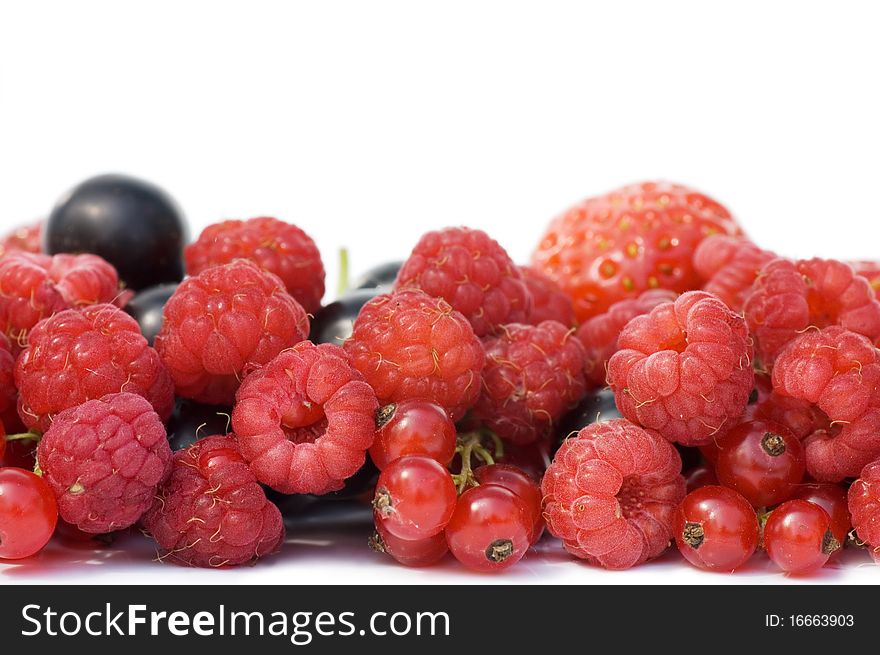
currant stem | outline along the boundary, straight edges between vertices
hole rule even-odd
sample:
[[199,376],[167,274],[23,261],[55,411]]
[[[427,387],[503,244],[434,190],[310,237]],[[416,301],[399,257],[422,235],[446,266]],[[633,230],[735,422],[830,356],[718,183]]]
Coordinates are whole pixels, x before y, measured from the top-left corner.
[[27,432],[23,433],[10,434],[5,436],[5,440],[8,442],[12,441],[27,440],[34,440],[38,441],[41,437],[39,434],[31,432]]
[[346,293],[349,289],[350,284],[349,275],[349,260],[347,248],[342,247],[339,251],[339,265],[337,289],[337,297],[340,297]]

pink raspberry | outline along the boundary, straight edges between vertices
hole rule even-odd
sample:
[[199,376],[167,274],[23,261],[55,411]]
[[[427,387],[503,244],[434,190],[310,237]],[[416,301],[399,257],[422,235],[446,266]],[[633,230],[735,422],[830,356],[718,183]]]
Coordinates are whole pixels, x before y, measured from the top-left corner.
[[573,337],[571,329],[556,321],[545,321],[536,326],[513,324],[501,327],[498,336],[483,338],[487,361],[482,374],[482,392],[474,408],[474,416],[502,438],[521,445],[528,444],[546,438],[563,415],[580,401],[586,390],[583,368],[584,351],[579,341]]
[[773,370],[773,387],[776,392],[816,404],[831,420],[830,431],[818,431],[806,440],[807,471],[818,481],[837,482],[846,477],[856,477],[865,465],[880,455],[880,353],[867,338],[838,326],[833,326],[820,330],[810,330],[791,342],[780,353]]
[[480,391],[480,376],[485,358],[483,347],[468,321],[446,301],[415,290],[407,290],[375,297],[365,305],[354,323],[352,336],[343,344],[354,364],[373,388],[382,404],[413,399],[428,400],[442,406],[456,421],[473,405]]
[[848,493],[848,507],[857,538],[868,546],[873,558],[880,563],[880,459],[866,465],[860,473],[859,477],[850,487]]
[[123,529],[136,523],[152,503],[157,487],[167,474],[171,453],[162,421],[145,399],[133,393],[116,393],[88,401],[60,412],[40,440],[37,453],[40,471],[56,497],[61,518],[84,532],[98,534]]
[[754,282],[763,266],[777,257],[774,253],[761,249],[745,238],[722,235],[715,235],[703,240],[694,253],[694,268],[706,281],[702,289],[718,296],[734,311],[741,311],[747,297],[750,293]]
[[656,430],[667,439],[688,446],[703,445],[724,433],[743,413],[753,386],[752,349],[745,321],[716,297],[701,291],[690,291],[673,301],[657,305],[650,313],[633,318],[621,332],[618,342],[620,350],[611,357],[608,366],[608,382],[615,394],[616,404],[624,417],[647,428]]
[[92,399],[119,392],[135,393],[147,399],[163,421],[170,416],[174,403],[173,385],[169,375],[155,351],[148,344],[134,319],[113,305],[97,304],[78,310],[64,310],[41,322],[31,331],[27,348],[22,351],[16,363],[15,380],[19,391],[18,412],[26,427],[44,433],[59,412]]
[[283,493],[306,493],[321,494],[340,489],[346,479],[355,473],[365,461],[365,452],[371,446],[376,430],[375,414],[378,406],[375,394],[340,347],[330,344],[317,345],[304,341],[284,351],[266,365],[246,378],[238,392],[232,416],[232,425],[242,453],[259,481]]
[[181,282],[165,306],[163,326],[155,339],[155,347],[170,372],[178,395],[208,404],[231,404],[242,380],[252,369],[267,363],[280,352],[307,338],[309,330],[309,319],[302,306],[287,293],[281,279],[246,260],[236,260],[231,263],[209,268]]
[[63,310],[95,304],[115,302],[120,294],[118,276],[113,266],[98,256],[89,254],[76,255],[60,254],[52,256],[14,250],[0,259],[0,329],[9,336],[14,347],[21,348],[27,343],[28,332],[41,320]]
[[561,288],[558,284],[546,275],[533,267],[523,266],[519,268],[531,298],[531,307],[527,320],[528,324],[535,325],[547,320],[557,321],[568,327],[574,326],[577,322],[574,312],[574,307],[570,298]]
[[671,291],[660,289],[651,289],[634,298],[621,300],[613,304],[605,313],[594,316],[586,321],[578,328],[576,335],[585,348],[585,371],[589,382],[596,386],[606,386],[607,362],[617,350],[618,337],[625,326],[634,317],[648,313],[655,307],[665,302],[674,301],[678,294]]
[[622,418],[588,425],[575,436],[564,441],[543,479],[542,486],[548,531],[563,541],[567,550],[576,556],[610,569],[626,569],[658,556],[666,550],[673,536],[672,522],[675,509],[685,496],[686,483],[681,474],[681,460],[675,448],[653,432],[644,430]]
[[526,321],[530,310],[530,295],[520,272],[503,248],[483,231],[464,228],[448,228],[440,231],[430,232],[422,237],[399,272],[394,290],[418,289],[432,296],[445,299],[454,309],[464,315],[470,322],[478,337],[492,333],[499,325]]
[[43,220],[38,222],[18,227],[8,233],[0,239],[0,257],[4,256],[7,252],[20,251],[35,253],[40,253],[42,250],[41,237],[42,239]]
[[190,275],[196,275],[213,266],[228,263],[236,259],[248,259],[263,269],[275,274],[282,280],[288,293],[296,299],[308,313],[315,313],[319,308],[324,292],[325,273],[319,250],[312,239],[299,227],[271,217],[259,217],[246,220],[228,220],[206,227],[196,242],[186,247],[184,252],[187,271]]
[[866,279],[856,274],[850,266],[840,261],[816,259],[793,261],[775,259],[762,268],[743,310],[751,331],[757,342],[757,352],[764,367],[770,368],[781,350],[791,340],[811,327],[822,328],[837,325],[866,336],[873,341],[880,337],[880,304]]
[[161,559],[184,565],[215,568],[234,566],[254,561],[279,549],[284,540],[284,528],[280,510],[269,501],[241,455],[233,435],[224,436],[216,435],[202,438],[187,448],[174,453],[170,476],[159,489],[151,508],[144,516],[143,523],[146,530],[159,544]]
[[867,279],[876,296],[880,299],[880,262],[874,261],[851,261],[847,263],[855,270],[855,272],[859,275]]

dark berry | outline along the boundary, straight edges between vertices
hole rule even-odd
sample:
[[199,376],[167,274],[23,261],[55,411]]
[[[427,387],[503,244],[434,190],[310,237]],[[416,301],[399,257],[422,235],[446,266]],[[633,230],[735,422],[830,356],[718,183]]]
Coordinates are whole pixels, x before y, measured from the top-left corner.
[[103,175],[85,181],[62,197],[51,213],[44,230],[43,247],[48,254],[86,252],[98,254],[115,266],[122,281],[131,289],[140,290],[157,284],[182,280],[184,270],[182,252],[188,238],[188,228],[176,204],[164,191],[149,183],[121,175]]
[[141,332],[152,347],[154,339],[162,327],[165,304],[177,288],[177,284],[169,283],[151,287],[138,293],[125,305],[124,310],[138,322]]
[[366,288],[351,291],[329,304],[320,309],[315,315],[311,322],[310,340],[314,343],[331,343],[335,345],[340,345],[352,335],[353,324],[363,306],[382,291],[377,288]]
[[380,288],[384,291],[392,287],[399,271],[403,264],[403,261],[393,261],[378,265],[368,270],[358,277],[353,284],[353,288],[357,290],[362,289],[376,289]]
[[207,405],[183,398],[176,398],[175,406],[167,425],[169,444],[174,451],[188,447],[200,439],[206,436],[229,433],[231,429],[230,425],[231,407],[220,405]]

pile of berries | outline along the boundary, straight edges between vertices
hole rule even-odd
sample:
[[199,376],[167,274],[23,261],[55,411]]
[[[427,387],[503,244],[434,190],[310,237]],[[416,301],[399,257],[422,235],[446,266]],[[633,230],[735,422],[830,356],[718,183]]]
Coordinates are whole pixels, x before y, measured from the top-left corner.
[[[46,221],[17,231],[0,242],[0,533],[0,559],[19,559],[37,554],[55,535],[88,537],[138,529],[156,542],[157,561],[212,568],[242,565],[282,550],[300,499],[347,498],[372,514],[371,548],[406,566],[424,567],[450,557],[474,572],[497,572],[516,565],[543,539],[556,538],[572,557],[606,569],[626,569],[659,557],[674,543],[686,561],[705,570],[734,571],[760,550],[785,573],[807,574],[834,560],[842,547],[863,548],[880,560],[880,306],[876,263],[786,259],[749,241],[726,207],[699,192],[673,183],[642,183],[586,200],[551,222],[529,265],[517,265],[500,244],[481,230],[453,227],[426,233],[404,261],[375,268],[351,291],[323,307],[325,267],[316,244],[301,228],[269,216],[209,225],[193,243],[175,202],[153,185],[116,175],[88,180],[65,196]],[[138,257],[119,246],[143,243]]]

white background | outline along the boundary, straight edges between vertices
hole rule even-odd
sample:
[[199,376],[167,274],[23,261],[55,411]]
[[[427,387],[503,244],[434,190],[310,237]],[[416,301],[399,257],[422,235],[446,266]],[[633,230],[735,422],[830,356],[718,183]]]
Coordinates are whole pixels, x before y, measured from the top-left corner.
[[[127,172],[157,182],[178,198],[195,231],[220,218],[273,214],[296,223],[312,234],[322,249],[333,289],[338,247],[350,248],[354,273],[385,260],[404,257],[421,232],[460,223],[488,230],[524,263],[550,217],[585,196],[649,177],[690,183],[727,204],[758,243],[787,255],[880,258],[877,191],[880,132],[879,40],[880,8],[871,2],[577,2],[217,2],[2,2],[0,13],[0,220],[4,229],[46,215],[59,194],[80,180],[101,172]],[[461,582],[461,572],[452,564],[425,573],[382,564],[360,549],[360,536],[293,535],[282,557],[241,572],[199,572],[152,564],[146,544],[103,552],[50,550],[24,565],[0,566],[0,584],[13,581],[187,582]],[[499,582],[784,582],[760,559],[743,575],[719,578],[681,565],[676,557],[623,574],[610,574],[569,562],[550,546]],[[825,571],[818,580],[880,583],[880,571],[857,556],[848,568]]]

